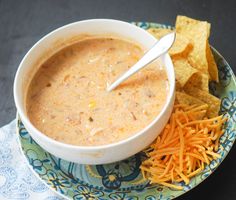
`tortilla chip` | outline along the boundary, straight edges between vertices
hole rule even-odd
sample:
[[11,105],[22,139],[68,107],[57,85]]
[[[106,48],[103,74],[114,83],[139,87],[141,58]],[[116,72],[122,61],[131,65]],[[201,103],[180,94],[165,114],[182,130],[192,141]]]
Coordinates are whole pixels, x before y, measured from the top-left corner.
[[[180,34],[176,33],[176,37],[174,45],[173,45],[169,51],[170,55],[173,56],[185,55],[189,53],[192,48],[192,44],[190,43],[189,39],[184,36]],[[147,30],[149,31],[148,32],[152,34],[152,35],[158,39],[159,39],[167,34],[172,32],[173,31],[169,29],[157,28],[151,28]]]
[[159,39],[165,35],[169,33],[174,32],[172,30],[163,28],[149,28],[147,31],[152,34],[152,35],[158,39]]
[[214,59],[214,57],[210,48],[210,46],[207,42],[206,54],[208,63],[208,70],[211,80],[214,81],[219,82],[218,71],[218,69],[216,63]]
[[205,74],[198,71],[198,72],[192,75],[186,84],[187,88],[188,86],[191,87],[195,87],[201,90],[205,91],[209,93],[209,80],[208,75]]
[[180,92],[176,91],[176,101],[177,99],[178,103],[182,104],[191,105],[203,105],[206,104],[202,101],[198,99],[183,92]]
[[176,79],[175,84],[175,91],[182,91],[183,90],[181,85]]
[[184,36],[180,34],[176,33],[176,37],[175,41],[173,45],[169,51],[169,54],[172,56],[185,56],[192,50],[193,46],[190,42],[189,39]]
[[[176,99],[178,103],[182,104],[191,105],[189,106],[193,105],[200,106],[205,105],[207,109],[208,107],[208,105],[202,101],[198,99],[183,92],[176,92]],[[194,115],[194,118],[199,119],[199,120],[204,118],[205,117],[207,112],[206,111],[205,109],[200,112],[194,113],[191,114]]]
[[189,54],[188,59],[189,63],[195,68],[199,70],[204,73],[208,74],[208,63],[206,53],[206,49],[208,41],[208,39],[210,31],[210,25],[208,22],[195,20],[184,16],[178,16],[176,20],[176,29],[177,33],[181,33],[182,34],[190,40],[193,45],[193,49],[192,50]]
[[212,117],[217,117],[220,109],[220,105],[221,101],[216,97],[212,95],[207,92],[206,92],[194,87],[185,87],[184,90],[186,93],[208,104],[209,108],[207,112],[207,116],[211,118]]
[[187,61],[186,59],[177,59],[173,60],[174,67],[176,79],[179,83],[182,86],[180,87],[184,87],[184,86],[193,75],[198,72],[195,68],[191,67],[191,66]]

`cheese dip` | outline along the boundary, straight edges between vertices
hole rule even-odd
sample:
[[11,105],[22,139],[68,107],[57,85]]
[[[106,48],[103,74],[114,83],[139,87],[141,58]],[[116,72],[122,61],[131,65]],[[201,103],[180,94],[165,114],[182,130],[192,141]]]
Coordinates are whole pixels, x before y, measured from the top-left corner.
[[153,121],[158,115],[166,102],[169,88],[169,85],[165,69],[155,62],[146,67],[131,77],[114,90],[110,92],[106,91],[107,86],[115,80],[139,60],[143,56],[144,51],[140,46],[133,42],[114,37],[107,37],[103,36],[84,39],[62,49],[45,61],[33,77],[28,89],[26,103],[27,115],[34,126],[44,134],[51,138],[64,143],[82,146],[92,146],[109,144],[120,141],[129,137],[140,131]]

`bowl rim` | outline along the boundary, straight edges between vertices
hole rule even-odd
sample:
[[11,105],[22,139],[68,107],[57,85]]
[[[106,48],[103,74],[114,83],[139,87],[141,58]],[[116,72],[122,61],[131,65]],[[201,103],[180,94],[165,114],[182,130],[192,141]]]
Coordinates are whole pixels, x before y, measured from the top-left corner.
[[[29,118],[25,115],[22,107],[19,102],[19,99],[17,87],[19,80],[20,76],[19,76],[21,69],[28,57],[34,49],[38,47],[39,44],[52,35],[63,30],[64,29],[75,26],[78,24],[93,22],[108,22],[119,23],[130,27],[144,33],[150,37],[157,41],[157,39],[145,30],[133,24],[124,21],[113,19],[100,18],[98,19],[90,19],[73,22],[55,29],[44,36],[40,39],[30,48],[21,61],[17,69],[14,80],[13,90],[13,94],[16,107],[20,117],[23,123],[32,130],[36,135],[49,143],[53,143],[55,145],[65,148],[73,150],[83,150],[90,151],[103,150],[115,147],[126,144],[144,134],[148,130],[156,123],[158,122],[165,113],[170,105],[171,105],[172,99],[175,95],[175,78],[174,67],[171,59],[168,53],[165,54],[160,57],[165,65],[165,71],[170,70],[170,74],[171,80],[168,79],[169,86],[169,90],[166,101],[160,112],[149,124],[139,131],[128,137],[124,139],[117,142],[112,143],[103,145],[89,146],[82,146],[64,143],[53,139],[40,131],[30,122]],[[29,132],[30,136],[32,134]]]

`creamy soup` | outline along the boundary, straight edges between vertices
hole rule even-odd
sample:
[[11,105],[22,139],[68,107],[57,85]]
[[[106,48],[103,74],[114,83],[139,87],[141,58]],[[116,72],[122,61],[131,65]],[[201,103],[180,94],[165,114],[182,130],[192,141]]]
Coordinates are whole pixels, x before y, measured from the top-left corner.
[[107,86],[126,71],[140,59],[144,53],[143,49],[135,43],[117,38],[103,36],[85,39],[64,48],[52,56],[42,64],[30,83],[27,95],[26,106],[28,116],[33,125],[44,134],[58,141],[74,145],[87,146],[104,145],[120,141],[133,135],[147,126],[160,112],[166,101],[169,88],[166,72],[156,61],[134,75],[114,90],[110,92],[106,91]]

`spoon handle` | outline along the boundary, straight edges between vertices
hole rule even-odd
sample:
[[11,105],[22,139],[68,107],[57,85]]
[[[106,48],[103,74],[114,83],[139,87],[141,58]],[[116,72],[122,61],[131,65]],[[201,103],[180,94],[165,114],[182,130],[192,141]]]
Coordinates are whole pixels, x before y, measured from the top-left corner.
[[168,51],[173,44],[175,39],[175,31],[164,36],[157,42],[154,45],[141,59],[126,72],[121,76],[107,88],[108,93],[109,92],[114,89],[121,83],[137,72],[144,67],[162,55]]

